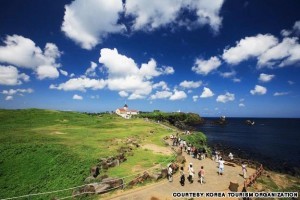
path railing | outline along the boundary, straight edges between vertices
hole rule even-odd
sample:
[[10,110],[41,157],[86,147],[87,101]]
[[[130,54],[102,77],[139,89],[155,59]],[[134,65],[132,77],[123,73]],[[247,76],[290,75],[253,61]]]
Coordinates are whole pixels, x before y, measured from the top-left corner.
[[244,182],[244,187],[246,188],[252,185],[261,174],[263,173],[264,169],[262,163],[255,172],[247,178]]

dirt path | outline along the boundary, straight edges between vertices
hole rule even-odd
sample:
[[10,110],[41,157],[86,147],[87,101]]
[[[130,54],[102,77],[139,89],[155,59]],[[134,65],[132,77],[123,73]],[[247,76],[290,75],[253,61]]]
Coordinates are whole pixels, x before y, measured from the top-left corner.
[[[186,180],[185,186],[181,186],[179,182],[179,173],[175,174],[173,178],[173,182],[168,182],[166,179],[154,184],[141,187],[133,190],[125,191],[121,191],[117,194],[110,197],[104,199],[125,200],[136,200],[140,199],[147,200],[167,200],[174,199],[171,194],[174,192],[218,192],[227,191],[231,180],[232,181],[237,182],[242,187],[244,180],[241,174],[241,167],[236,165],[232,163],[228,163],[231,165],[225,165],[225,172],[223,176],[218,175],[217,170],[217,163],[208,158],[201,160],[195,159],[188,155],[184,151],[183,155],[188,159],[184,168],[185,174],[187,174],[187,166],[189,162],[193,163],[194,168],[197,173],[202,165],[206,172],[205,180],[206,178],[206,183],[202,185],[197,181],[198,179],[196,175],[193,183],[191,184]],[[248,169],[248,174],[254,173],[255,169]]]

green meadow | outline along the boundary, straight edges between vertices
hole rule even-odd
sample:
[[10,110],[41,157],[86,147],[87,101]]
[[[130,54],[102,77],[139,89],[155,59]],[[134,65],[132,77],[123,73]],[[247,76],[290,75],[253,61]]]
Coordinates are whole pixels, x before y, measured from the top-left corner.
[[[89,171],[90,167],[95,166],[99,158],[111,156],[117,154],[117,149],[123,145],[127,138],[131,138],[138,139],[141,144],[152,143],[160,146],[164,145],[162,141],[163,137],[172,133],[172,131],[154,123],[149,122],[139,118],[127,120],[113,114],[90,115],[82,113],[32,109],[24,110],[0,110],[0,199],[5,198],[50,191],[73,187],[84,184],[85,178],[89,176]],[[158,163],[167,161],[171,157],[160,154],[155,154],[151,150],[136,148],[133,152],[133,156],[129,156],[127,161],[123,163],[119,166],[102,173],[114,177],[122,177],[130,175],[137,172],[136,169],[142,170],[153,166]],[[72,194],[72,190],[52,194],[26,198],[24,199],[47,199],[55,197],[64,197]]]

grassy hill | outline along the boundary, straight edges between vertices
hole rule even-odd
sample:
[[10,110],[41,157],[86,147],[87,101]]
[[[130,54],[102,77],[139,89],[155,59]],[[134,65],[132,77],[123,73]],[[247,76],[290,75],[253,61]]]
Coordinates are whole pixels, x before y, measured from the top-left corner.
[[[161,140],[163,136],[170,134],[170,131],[158,125],[139,119],[126,120],[115,115],[105,114],[96,116],[92,116],[81,113],[31,109],[25,110],[0,110],[0,142],[0,198],[5,198],[22,195],[62,189],[71,187],[83,184],[83,180],[88,176],[90,167],[96,164],[98,158],[115,155],[118,148],[124,144],[124,140],[129,137],[133,138],[137,138],[143,143],[153,143],[157,145],[163,145]],[[156,163],[166,160],[168,157],[139,148],[134,151],[134,156],[130,156],[126,162],[122,164],[117,168],[105,172],[111,176],[121,177],[131,174],[135,165],[138,165],[141,170],[152,166]],[[33,199],[48,199],[58,195],[58,197],[71,195],[72,191],[67,191],[51,195],[38,197]],[[149,134],[151,130],[155,134]]]

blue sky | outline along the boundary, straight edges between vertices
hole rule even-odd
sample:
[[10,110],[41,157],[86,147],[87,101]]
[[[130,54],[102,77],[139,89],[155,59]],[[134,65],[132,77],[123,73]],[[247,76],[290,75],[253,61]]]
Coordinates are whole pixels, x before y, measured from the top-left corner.
[[300,94],[299,74],[300,70],[300,46],[299,42],[300,28],[300,2],[296,0],[254,0],[250,1],[234,0],[151,0],[72,0],[53,1],[49,0],[1,0],[0,12],[0,109],[38,108],[94,112],[111,111],[127,103],[130,108],[146,111],[152,110],[194,112],[204,116],[263,117],[300,117]]

